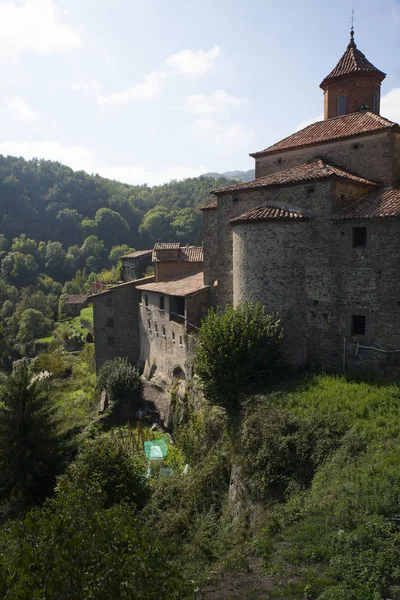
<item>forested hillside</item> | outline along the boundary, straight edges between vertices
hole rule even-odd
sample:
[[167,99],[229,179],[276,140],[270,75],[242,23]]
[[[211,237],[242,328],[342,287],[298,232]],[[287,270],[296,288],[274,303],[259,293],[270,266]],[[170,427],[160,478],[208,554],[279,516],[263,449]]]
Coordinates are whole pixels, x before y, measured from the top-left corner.
[[159,187],[133,186],[73,170],[57,162],[0,156],[0,351],[3,361],[25,355],[31,342],[48,335],[56,318],[59,299],[62,292],[74,294],[90,293],[92,280],[100,280],[109,283],[119,282],[119,256],[129,251],[152,247],[156,241],[176,241],[189,244],[201,244],[201,216],[200,207],[209,201],[210,190],[231,181],[224,178],[201,177],[172,182]]

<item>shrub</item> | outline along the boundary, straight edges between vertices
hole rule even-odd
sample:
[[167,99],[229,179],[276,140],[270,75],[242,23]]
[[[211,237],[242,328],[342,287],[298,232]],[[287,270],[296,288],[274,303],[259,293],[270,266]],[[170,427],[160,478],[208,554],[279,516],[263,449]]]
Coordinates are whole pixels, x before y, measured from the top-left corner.
[[104,363],[100,369],[96,386],[99,392],[105,390],[112,403],[123,402],[128,400],[133,408],[139,406],[140,394],[140,376],[138,371],[124,358],[115,358]]
[[195,359],[195,370],[202,381],[205,395],[208,399],[229,409],[237,409],[239,392],[269,380],[273,374],[279,358],[279,345],[281,338],[281,330],[278,318],[267,314],[259,303],[244,302],[235,309],[229,305],[225,311],[211,310],[202,322],[199,333]]

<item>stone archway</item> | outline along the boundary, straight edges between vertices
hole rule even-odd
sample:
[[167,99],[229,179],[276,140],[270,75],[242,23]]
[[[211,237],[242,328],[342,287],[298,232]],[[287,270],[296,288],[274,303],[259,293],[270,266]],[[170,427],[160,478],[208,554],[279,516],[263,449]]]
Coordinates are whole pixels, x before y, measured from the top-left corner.
[[173,373],[173,379],[177,379],[180,381],[186,381],[186,375],[182,368],[178,366],[174,368]]

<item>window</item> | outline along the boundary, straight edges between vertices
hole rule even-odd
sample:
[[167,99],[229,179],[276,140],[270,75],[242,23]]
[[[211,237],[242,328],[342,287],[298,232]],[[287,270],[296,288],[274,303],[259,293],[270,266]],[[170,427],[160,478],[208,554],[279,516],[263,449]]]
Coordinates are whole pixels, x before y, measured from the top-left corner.
[[112,301],[112,296],[108,296],[110,297],[107,297],[107,301],[106,302],[107,306],[110,306],[108,307],[112,306],[113,302]]
[[147,307],[149,303],[148,302],[148,296],[146,293],[144,296],[145,304],[146,308]]
[[158,325],[156,322],[154,325],[155,333],[158,334]]
[[179,336],[179,341],[181,348],[183,345],[183,340],[182,336]]
[[361,315],[352,315],[352,335],[365,335],[366,327],[366,317]]
[[366,247],[367,237],[367,228],[365,227],[354,227],[353,230],[353,248],[355,248]]
[[114,338],[115,337],[109,336],[107,341],[110,348],[114,348]]
[[164,296],[160,296],[159,299],[159,304],[160,310],[164,310],[165,303],[165,299]]
[[165,339],[166,335],[166,329],[164,325],[162,327],[162,335]]
[[174,344],[175,342],[175,332],[172,332],[172,340]]
[[313,194],[314,192],[314,187],[308,187],[307,189],[307,193],[309,194]]
[[339,96],[338,101],[338,114],[339,116],[347,114],[346,113],[346,96],[342,94],[342,95]]
[[114,318],[110,317],[108,317],[106,321],[106,326],[112,328],[114,327]]
[[239,197],[237,196],[233,196],[232,200],[233,202],[237,202],[239,201]]
[[151,331],[151,323],[149,319],[148,322],[148,330]]
[[376,92],[374,92],[373,97],[373,112],[377,114],[379,113],[379,100],[378,93]]

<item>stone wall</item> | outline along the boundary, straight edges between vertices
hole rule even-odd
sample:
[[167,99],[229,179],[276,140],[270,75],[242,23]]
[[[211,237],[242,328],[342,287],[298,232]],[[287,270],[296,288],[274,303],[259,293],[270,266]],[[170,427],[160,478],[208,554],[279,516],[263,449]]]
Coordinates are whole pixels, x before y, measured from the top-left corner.
[[164,262],[154,263],[155,269],[156,282],[165,281],[178,278],[184,277],[199,271],[203,269],[203,262],[176,261],[174,262]]
[[[217,225],[218,221],[217,216],[217,209],[209,209],[203,211],[203,239],[204,261],[204,281],[205,285],[209,285],[212,291],[214,288],[214,283],[218,278],[218,229]],[[212,304],[216,304],[216,297],[210,298]]]
[[207,289],[194,295],[186,298],[186,303],[185,314],[187,327],[188,331],[197,331],[200,326],[202,318],[206,315],[209,307],[209,289]]
[[393,154],[394,174],[394,184],[400,185],[400,133],[393,134]]
[[152,252],[147,253],[149,254],[144,254],[135,258],[131,257],[122,259],[123,265],[123,278],[124,282],[132,281],[143,277],[148,267],[152,266]]
[[301,149],[286,151],[279,154],[275,154],[262,157],[256,159],[256,178],[278,172],[307,162],[318,157],[352,173],[362,176],[377,182],[383,182],[385,186],[392,186],[398,178],[398,174],[393,167],[393,132],[385,132],[368,136],[364,135],[357,138],[335,142],[325,143],[315,146]]
[[126,357],[132,364],[136,364],[140,356],[139,322],[138,307],[141,294],[136,285],[153,282],[155,277],[150,277],[116,286],[111,290],[92,296],[94,311],[94,334],[97,371],[106,360],[110,360],[116,357]]
[[146,292],[148,296],[148,307],[141,303],[139,307],[140,331],[140,356],[139,363],[145,377],[150,378],[162,374],[167,380],[171,380],[180,369],[188,380],[191,375],[192,344],[191,336],[186,333],[184,317],[181,324],[170,320],[170,305],[171,297],[164,295],[164,311],[159,308],[159,294],[154,292]]

